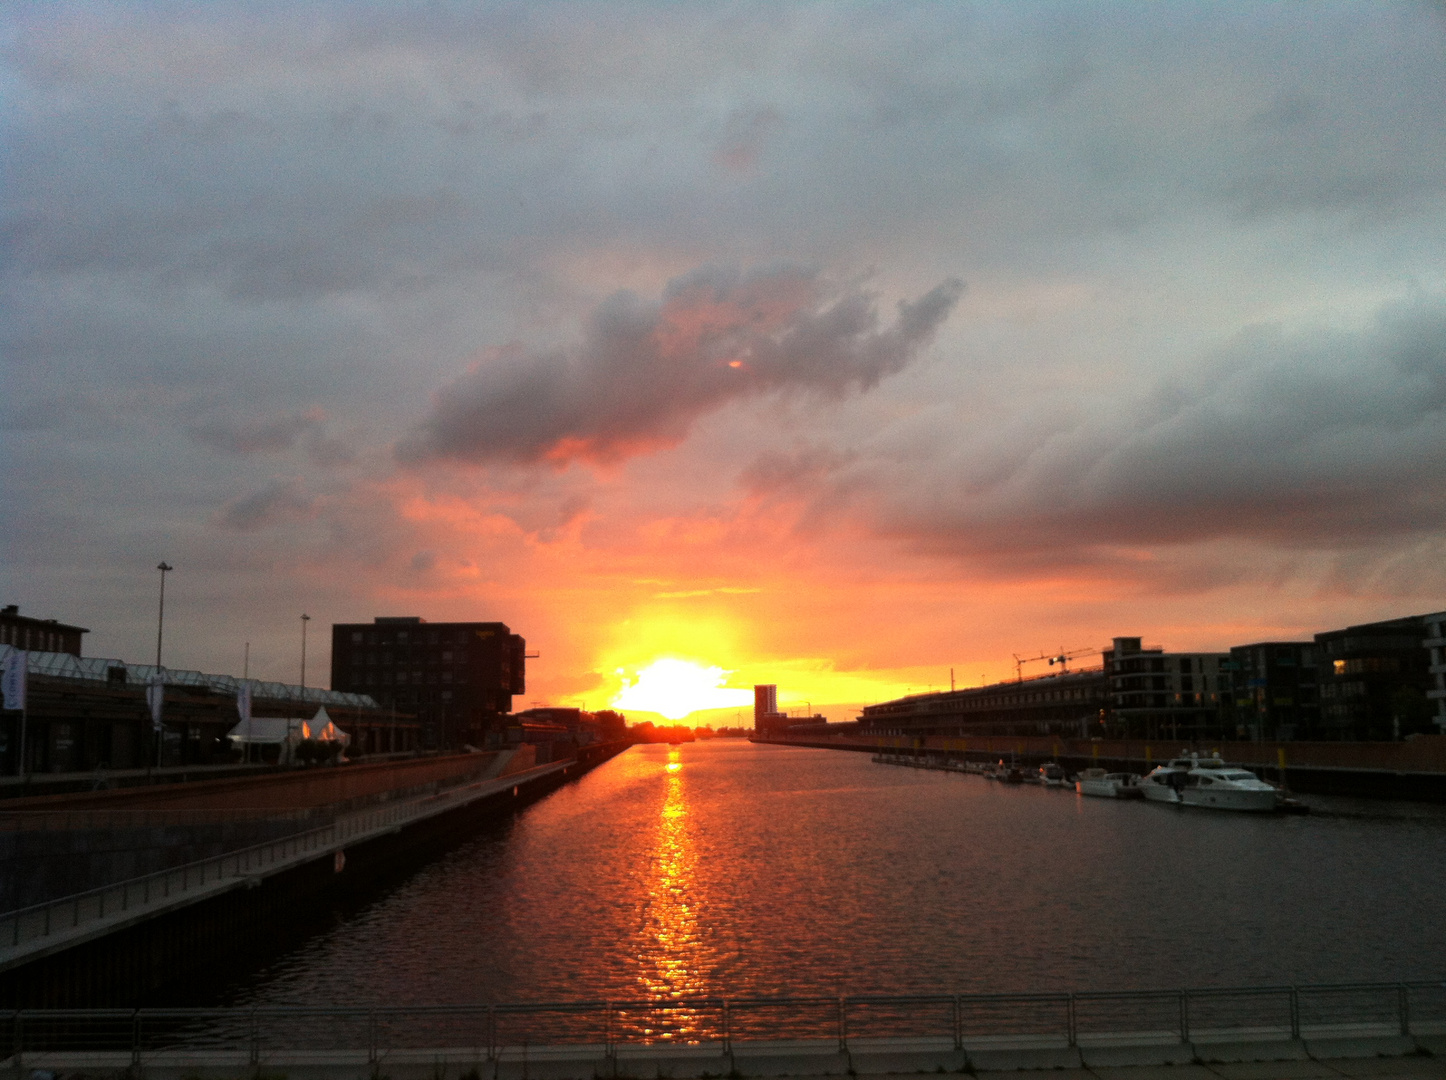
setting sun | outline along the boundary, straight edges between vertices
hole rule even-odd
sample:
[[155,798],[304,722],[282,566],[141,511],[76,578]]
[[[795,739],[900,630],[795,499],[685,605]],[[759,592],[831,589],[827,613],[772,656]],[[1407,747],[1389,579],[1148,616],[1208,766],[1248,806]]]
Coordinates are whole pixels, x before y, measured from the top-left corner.
[[634,681],[624,680],[622,689],[611,703],[614,708],[655,712],[671,720],[679,720],[696,711],[711,709],[739,707],[753,703],[752,690],[729,688],[723,685],[731,672],[715,666],[706,666],[689,661],[669,658],[655,661],[638,672]]

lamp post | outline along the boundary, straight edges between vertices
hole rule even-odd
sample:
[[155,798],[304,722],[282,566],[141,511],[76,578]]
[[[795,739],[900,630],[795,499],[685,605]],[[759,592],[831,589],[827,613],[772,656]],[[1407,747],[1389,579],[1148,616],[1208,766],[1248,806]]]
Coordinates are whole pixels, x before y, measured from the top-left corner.
[[156,744],[156,768],[161,767],[164,742],[164,731],[162,718],[164,686],[162,671],[162,655],[164,612],[164,591],[165,575],[174,568],[162,560],[157,567],[160,574],[156,667],[152,685],[148,691],[148,695],[155,695],[156,700],[151,702],[153,729]]
[[300,616],[302,629],[300,676],[301,694],[304,710],[305,704],[306,674],[306,650],[307,624],[312,617],[304,613]]
[[164,615],[164,586],[166,573],[173,570],[173,567],[163,561],[156,566],[161,575],[160,584],[157,643],[156,664],[157,669],[161,668],[162,658],[163,625]]

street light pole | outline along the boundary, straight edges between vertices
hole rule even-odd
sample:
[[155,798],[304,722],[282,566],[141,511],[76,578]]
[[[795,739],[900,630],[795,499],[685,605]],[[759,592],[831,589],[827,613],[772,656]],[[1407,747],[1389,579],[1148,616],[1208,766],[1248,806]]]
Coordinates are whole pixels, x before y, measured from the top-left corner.
[[166,573],[175,569],[163,561],[157,567],[161,574],[160,585],[158,623],[156,666],[159,671],[162,661],[162,651],[164,608],[164,586]]
[[308,614],[303,613],[301,617],[302,627],[300,681],[302,694],[303,710],[305,706],[306,672],[306,652],[307,624],[311,618]]
[[[156,566],[161,575],[160,582],[156,662],[152,687],[148,690],[148,694],[163,694],[162,655],[164,612],[164,592],[165,574],[174,569],[163,560]],[[164,707],[152,703],[153,732],[156,743],[156,768],[161,767],[164,742],[164,734],[163,723],[160,719],[160,710]]]

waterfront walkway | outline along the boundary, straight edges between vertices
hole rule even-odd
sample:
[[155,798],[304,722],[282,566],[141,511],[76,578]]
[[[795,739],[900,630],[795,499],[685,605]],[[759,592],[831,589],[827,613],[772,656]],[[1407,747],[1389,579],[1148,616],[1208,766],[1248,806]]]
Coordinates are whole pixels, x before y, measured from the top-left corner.
[[565,761],[490,777],[409,799],[400,799],[336,817],[325,825],[232,852],[0,915],[0,973],[236,889],[256,887],[268,878],[319,860],[332,859],[338,871],[344,867],[345,850],[485,799],[520,790],[537,781],[578,767],[575,762]]

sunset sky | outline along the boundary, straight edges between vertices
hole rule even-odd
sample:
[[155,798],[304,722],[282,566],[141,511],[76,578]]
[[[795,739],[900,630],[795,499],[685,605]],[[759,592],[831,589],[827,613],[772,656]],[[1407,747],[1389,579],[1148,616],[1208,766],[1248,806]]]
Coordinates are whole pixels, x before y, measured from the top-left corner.
[[1446,5],[1424,3],[1112,4],[7,3],[1,12],[0,295],[1,602],[91,628],[85,652],[147,662],[154,650],[157,561],[167,560],[167,665],[239,673],[248,640],[254,675],[295,681],[303,610],[313,617],[307,669],[326,675],[329,624],[390,615],[507,622],[533,649],[525,700],[602,708],[660,658],[715,668],[695,690],[725,720],[753,682],[777,682],[782,705],[848,720],[859,703],[1013,674],[1013,655],[1098,647],[1124,633],[1176,649],[1218,648],[1446,606]]

